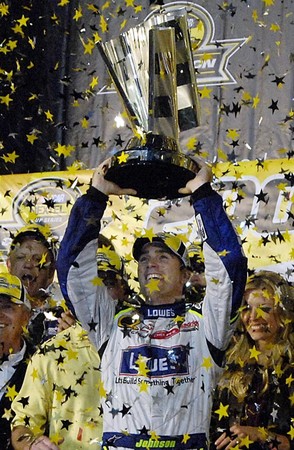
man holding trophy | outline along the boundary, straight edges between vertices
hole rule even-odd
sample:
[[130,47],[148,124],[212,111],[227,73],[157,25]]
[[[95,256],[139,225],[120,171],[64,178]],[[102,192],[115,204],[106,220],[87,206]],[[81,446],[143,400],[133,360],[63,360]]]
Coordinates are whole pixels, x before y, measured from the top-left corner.
[[[185,157],[174,155],[177,141],[172,137],[173,146],[164,145],[170,141],[161,136],[158,127],[151,137],[135,138],[141,145],[132,145],[125,150],[131,162],[127,166],[128,174],[145,169],[151,174],[151,167],[158,166],[167,172],[167,183],[156,193],[152,187],[148,193],[148,182],[144,187],[144,196],[169,197],[168,186],[172,186],[172,196],[190,195],[195,212],[196,222],[203,244],[207,285],[203,304],[189,303],[185,297],[185,285],[190,275],[187,250],[183,242],[174,234],[161,233],[152,237],[143,234],[134,242],[133,257],[138,263],[138,277],[143,301],[137,305],[128,304],[117,313],[105,287],[95,281],[97,274],[96,254],[101,223],[109,195],[141,195],[139,182],[118,173],[122,165],[117,158],[106,160],[96,169],[88,192],[77,200],[72,209],[65,235],[61,243],[57,266],[62,292],[99,351],[104,346],[101,367],[102,382],[99,387],[103,414],[103,437],[101,445],[102,449],[171,448],[178,450],[207,448],[212,393],[222,369],[223,356],[233,333],[246,280],[247,264],[238,238],[223,208],[221,196],[211,188],[211,171],[207,164],[193,162],[186,174]],[[180,178],[173,187],[166,162],[184,169],[184,178]],[[164,76],[165,66],[169,71],[170,61],[157,54],[155,60],[160,78]],[[168,110],[161,105],[161,112],[153,123],[156,128],[169,117],[161,113]],[[174,34],[180,35],[177,19]],[[146,30],[140,29],[135,31],[140,37]],[[128,106],[134,113],[137,103]],[[151,150],[155,151],[156,157],[150,156]],[[163,152],[169,153],[164,159]]]

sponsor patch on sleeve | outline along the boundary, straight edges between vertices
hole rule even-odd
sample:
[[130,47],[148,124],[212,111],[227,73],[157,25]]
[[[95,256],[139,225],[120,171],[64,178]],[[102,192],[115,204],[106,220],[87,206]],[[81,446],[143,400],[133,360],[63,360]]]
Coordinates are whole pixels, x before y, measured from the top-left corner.
[[197,214],[196,217],[196,223],[198,230],[199,235],[201,239],[203,242],[207,240],[207,236],[206,232],[202,219],[201,214]]

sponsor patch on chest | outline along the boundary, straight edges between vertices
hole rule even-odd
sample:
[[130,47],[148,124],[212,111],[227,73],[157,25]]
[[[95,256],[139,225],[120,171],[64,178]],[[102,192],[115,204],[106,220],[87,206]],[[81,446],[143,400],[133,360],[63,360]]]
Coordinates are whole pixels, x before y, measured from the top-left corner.
[[180,345],[168,348],[151,345],[125,349],[122,354],[120,369],[120,375],[138,375],[150,377],[161,377],[175,375],[184,375],[188,374],[188,358],[190,347],[189,345],[185,346]]

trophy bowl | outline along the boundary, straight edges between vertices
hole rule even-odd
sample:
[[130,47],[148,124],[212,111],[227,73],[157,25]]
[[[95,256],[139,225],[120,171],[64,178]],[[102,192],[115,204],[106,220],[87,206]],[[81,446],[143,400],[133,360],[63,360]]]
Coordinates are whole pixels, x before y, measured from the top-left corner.
[[183,197],[185,195],[178,192],[179,188],[184,187],[188,181],[192,179],[199,170],[198,164],[193,160],[184,154],[178,151],[176,142],[171,138],[164,136],[148,134],[144,145],[139,138],[133,137],[125,149],[115,154],[111,159],[111,165],[105,177],[108,180],[114,182],[123,188],[129,188],[131,187],[137,191],[137,197],[149,199],[171,199]]

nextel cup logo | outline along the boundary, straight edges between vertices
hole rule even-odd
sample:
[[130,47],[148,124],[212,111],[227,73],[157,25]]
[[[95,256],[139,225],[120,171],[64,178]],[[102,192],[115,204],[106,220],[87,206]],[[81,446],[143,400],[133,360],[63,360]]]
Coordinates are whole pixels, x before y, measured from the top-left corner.
[[13,201],[12,212],[14,221],[21,226],[28,223],[33,223],[45,225],[49,225],[52,231],[59,236],[63,235],[64,230],[67,223],[69,212],[71,207],[75,201],[81,194],[80,190],[76,187],[76,183],[59,177],[44,177],[27,184],[18,192]]
[[[215,26],[213,18],[208,11],[201,6],[191,2],[177,1],[172,3],[168,3],[161,8],[159,12],[168,13],[174,13],[178,15],[183,11],[187,13],[189,27],[192,44],[194,66],[197,71],[197,82],[198,86],[209,86],[224,84],[232,84],[236,83],[235,79],[228,69],[228,64],[231,56],[239,50],[246,41],[246,38],[222,39],[215,39]],[[146,20],[159,11],[156,9],[146,17]]]

